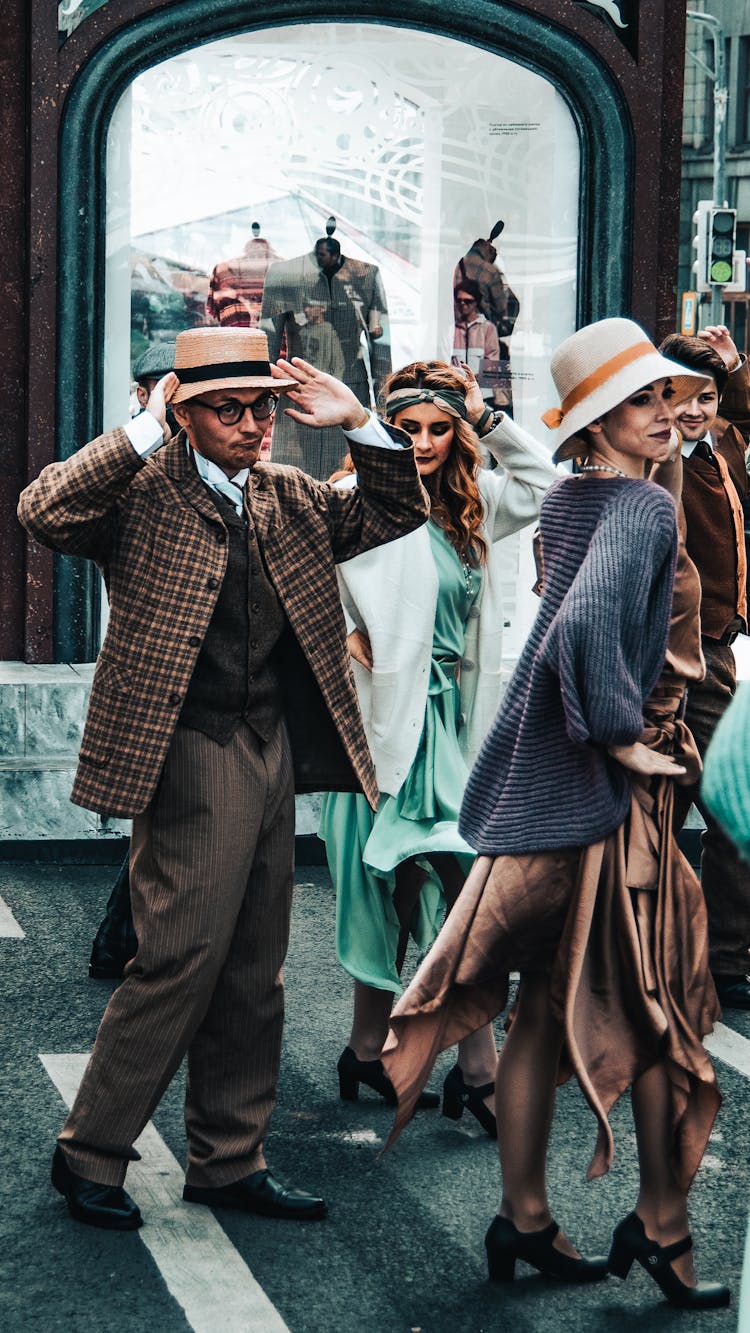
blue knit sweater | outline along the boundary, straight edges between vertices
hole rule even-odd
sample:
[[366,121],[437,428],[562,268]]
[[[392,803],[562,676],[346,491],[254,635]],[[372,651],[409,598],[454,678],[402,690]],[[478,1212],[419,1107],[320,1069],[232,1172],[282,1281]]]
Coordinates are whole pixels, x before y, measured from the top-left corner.
[[626,771],[606,753],[606,746],[636,742],[643,729],[643,706],[660,674],[666,650],[677,543],[675,506],[670,496],[655,483],[617,478],[591,479],[572,476],[553,484],[543,500],[540,515],[545,587],[537,616],[497,716],[471,772],[460,815],[459,831],[479,853],[496,855],[590,844],[608,835],[624,821],[631,801]]

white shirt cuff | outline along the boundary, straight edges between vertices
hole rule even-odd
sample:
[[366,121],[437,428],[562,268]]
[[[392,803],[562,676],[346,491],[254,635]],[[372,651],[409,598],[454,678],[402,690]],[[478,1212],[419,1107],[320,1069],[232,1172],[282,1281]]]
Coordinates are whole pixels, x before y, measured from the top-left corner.
[[163,442],[163,433],[161,425],[149,411],[145,410],[132,419],[123,427],[136,453],[143,458],[147,458],[160,447]]
[[393,439],[375,414],[370,412],[368,422],[356,429],[345,431],[346,437],[356,443],[392,449],[402,449],[401,443]]

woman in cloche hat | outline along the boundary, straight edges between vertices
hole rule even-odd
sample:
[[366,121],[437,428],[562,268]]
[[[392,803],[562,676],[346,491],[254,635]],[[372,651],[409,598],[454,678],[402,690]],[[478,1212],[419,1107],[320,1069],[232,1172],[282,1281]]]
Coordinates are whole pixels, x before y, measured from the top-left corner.
[[[660,355],[637,323],[609,318],[577,331],[558,348],[550,364],[561,405],[543,418],[557,432],[555,459],[578,458],[579,471],[553,484],[540,507],[543,594],[534,627],[468,781],[458,828],[479,856],[455,907],[413,982],[394,1010],[384,1062],[400,1099],[393,1139],[406,1123],[438,1051],[494,1018],[506,1006],[509,972],[519,970],[522,980],[497,1069],[496,1110],[503,1187],[500,1208],[485,1238],[490,1278],[508,1282],[519,1259],[564,1282],[591,1282],[612,1272],[623,1278],[637,1259],[674,1305],[700,1310],[729,1303],[727,1287],[695,1283],[687,1216],[687,1192],[704,1151],[720,1100],[712,1064],[701,1042],[719,1011],[707,963],[706,916],[699,883],[677,848],[670,828],[674,784],[696,762],[692,739],[677,715],[685,677],[700,671],[694,570],[683,555],[672,609],[678,537],[674,500],[646,474],[676,453],[675,410],[701,378]],[[640,1174],[636,1208],[615,1228],[609,1258],[583,1258],[551,1218],[546,1187],[546,1159],[557,1083],[574,1071],[598,1122],[598,1141],[588,1176],[606,1173],[614,1151],[608,1113],[624,1090],[631,1088]]]

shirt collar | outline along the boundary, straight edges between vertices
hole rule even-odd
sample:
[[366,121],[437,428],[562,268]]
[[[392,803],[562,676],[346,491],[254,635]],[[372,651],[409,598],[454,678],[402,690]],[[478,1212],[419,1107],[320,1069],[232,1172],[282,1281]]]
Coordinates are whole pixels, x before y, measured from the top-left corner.
[[695,448],[698,443],[704,443],[713,453],[713,446],[710,433],[708,433],[699,441],[683,442],[681,448],[682,456],[686,458],[690,458]]
[[186,440],[187,449],[193,456],[200,476],[207,484],[213,488],[215,484],[229,480],[236,486],[243,490],[249,474],[249,468],[243,468],[230,478],[211,460],[206,458]]

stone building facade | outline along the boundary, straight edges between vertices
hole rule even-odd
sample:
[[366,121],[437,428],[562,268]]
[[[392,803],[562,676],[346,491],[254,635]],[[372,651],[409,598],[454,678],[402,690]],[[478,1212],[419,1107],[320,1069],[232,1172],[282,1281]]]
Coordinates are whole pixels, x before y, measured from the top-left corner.
[[[699,200],[713,198],[715,100],[714,83],[708,72],[713,70],[714,50],[708,25],[688,16],[686,35],[685,85],[683,123],[683,157],[680,214],[680,244],[678,294],[693,288],[692,264],[695,257],[692,241],[694,230],[692,218]],[[726,151],[727,201],[738,213],[737,245],[750,256],[750,0],[688,0],[687,8],[689,15],[702,14],[716,18],[721,25],[725,55],[728,96],[726,107]],[[749,297],[733,293],[725,302],[725,316],[742,348],[747,351],[750,344],[750,326],[747,315]]]

